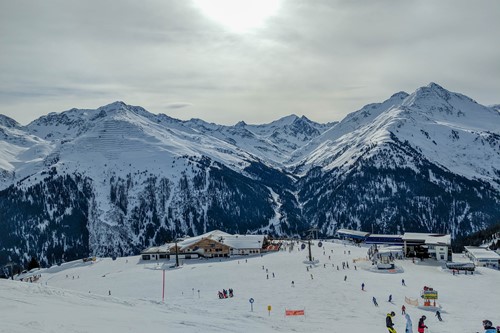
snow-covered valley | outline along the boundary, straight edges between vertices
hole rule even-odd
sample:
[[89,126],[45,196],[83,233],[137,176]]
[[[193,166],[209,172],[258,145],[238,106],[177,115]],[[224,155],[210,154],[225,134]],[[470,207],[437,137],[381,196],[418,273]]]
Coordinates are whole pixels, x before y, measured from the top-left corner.
[[[400,273],[374,272],[370,261],[365,261],[367,248],[324,241],[321,249],[314,240],[311,253],[318,262],[307,270],[307,250],[300,250],[297,244],[290,253],[287,248],[281,251],[260,256],[245,256],[228,259],[186,260],[180,268],[172,268],[174,261],[158,262],[142,262],[139,257],[99,258],[94,263],[70,262],[32,273],[42,275],[36,283],[0,280],[0,308],[2,315],[0,332],[12,333],[73,332],[152,332],[157,331],[180,332],[386,332],[385,324],[386,313],[395,311],[394,323],[397,332],[404,332],[406,321],[400,312],[403,303],[412,320],[415,333],[419,317],[427,315],[428,332],[452,333],[481,331],[481,320],[490,319],[497,326],[500,322],[499,287],[500,271],[480,267],[471,275],[454,275],[433,261],[415,262],[408,260],[395,260]],[[443,322],[437,321],[433,311],[427,311],[405,303],[405,297],[422,300],[419,296],[424,285],[438,290]],[[230,288],[234,289],[234,298],[218,299],[217,291]],[[285,316],[285,309],[305,310],[305,316]],[[165,268],[165,301],[162,303],[162,276]],[[467,260],[460,254],[454,254],[454,261]],[[349,263],[349,269],[342,269],[342,262]],[[372,301],[374,296],[380,305],[376,308]],[[254,298],[252,313],[249,298]],[[363,282],[365,291],[360,290]],[[387,301],[392,294],[392,302]]]

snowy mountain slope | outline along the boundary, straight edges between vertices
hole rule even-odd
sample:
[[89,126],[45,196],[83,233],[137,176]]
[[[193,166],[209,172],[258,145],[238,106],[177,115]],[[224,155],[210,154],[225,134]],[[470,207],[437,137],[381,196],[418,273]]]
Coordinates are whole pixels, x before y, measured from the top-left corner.
[[465,235],[497,222],[500,217],[500,152],[499,113],[468,98],[432,83],[408,95],[401,91],[382,103],[370,104],[349,115],[339,123],[318,124],[305,118],[292,115],[264,125],[249,125],[241,122],[233,126],[216,125],[197,119],[181,121],[163,114],[155,115],[139,107],[117,102],[92,110],[72,110],[43,117],[24,127],[7,117],[0,118],[0,166],[2,170],[0,193],[0,263],[16,259],[27,262],[33,254],[46,263],[90,254],[111,255],[135,254],[146,246],[155,245],[179,236],[200,234],[212,229],[220,229],[240,233],[269,233],[277,235],[296,235],[313,225],[326,235],[332,235],[341,226],[381,232],[416,231],[449,232],[454,236]]
[[[0,331],[12,333],[51,332],[149,332],[166,330],[180,332],[342,332],[355,330],[359,332],[386,332],[385,315],[392,310],[397,314],[393,319],[397,332],[404,332],[406,321],[400,310],[403,303],[413,323],[413,333],[420,316],[427,315],[426,324],[431,332],[447,333],[480,331],[482,319],[490,319],[496,326],[500,322],[498,301],[500,290],[497,286],[500,272],[484,267],[477,268],[473,275],[453,275],[450,271],[428,261],[414,263],[410,260],[395,260],[400,273],[373,272],[371,262],[363,260],[367,254],[367,248],[323,241],[323,247],[319,248],[314,240],[311,253],[319,262],[305,270],[307,250],[299,251],[297,243],[292,251],[285,250],[260,256],[248,256],[230,259],[186,260],[180,269],[170,268],[175,259],[164,262],[141,262],[138,257],[116,258],[99,258],[93,263],[78,261],[70,262],[31,273],[42,275],[37,283],[0,280],[0,311],[4,317]],[[421,306],[420,292],[425,285],[438,291],[443,321],[439,322],[432,312],[405,303],[405,297],[418,299]],[[305,317],[284,317],[285,309],[305,309]],[[217,290],[234,288],[234,298],[218,299]],[[165,299],[162,303],[162,272],[165,268]],[[467,261],[462,255],[454,254],[454,261]],[[350,269],[342,269],[341,262],[349,262]],[[372,296],[378,300],[378,308],[373,305]],[[254,299],[252,312],[249,301],[250,297]],[[387,302],[390,294],[393,301]],[[266,311],[269,304],[272,312]],[[363,282],[365,291],[360,290]]]
[[257,125],[249,125],[242,121],[233,126],[225,126],[207,123],[199,119],[193,119],[185,123],[188,126],[196,129],[205,134],[218,138],[254,155],[267,162],[280,167],[285,160],[289,159],[291,154],[335,124],[336,123],[319,124],[314,122],[303,116],[299,118],[295,115],[290,115],[267,124]]
[[496,104],[494,105],[490,105],[489,107],[494,110],[500,112],[500,104]]
[[[296,232],[302,222],[297,218],[295,197],[288,194],[293,179],[263,163],[257,158],[233,145],[185,126],[182,122],[162,116],[155,116],[142,109],[117,102],[96,110],[81,110],[82,118],[77,119],[75,110],[34,122],[27,127],[31,131],[53,139],[50,153],[43,160],[44,171],[31,168],[34,172],[16,180],[17,184],[0,192],[0,228],[7,239],[0,250],[0,262],[15,257],[26,261],[30,254],[36,254],[44,262],[51,262],[65,253],[66,259],[82,257],[82,253],[112,253],[119,255],[138,252],[143,248],[184,234],[195,235],[216,228],[242,233],[267,227],[271,219],[289,218],[284,225],[277,226],[280,232]],[[55,235],[52,239],[43,235],[49,231]],[[54,127],[56,135],[49,135]],[[288,212],[279,212],[287,207]]]
[[[383,103],[366,107],[348,116],[340,123],[325,133],[322,137],[323,143],[297,164],[302,167],[320,166],[328,170],[341,166],[349,167],[368,150],[367,158],[377,153],[377,147],[392,141],[392,135],[402,142],[406,142],[421,154],[425,158],[442,167],[456,174],[472,179],[478,178],[500,188],[500,115],[489,108],[480,105],[466,96],[450,92],[434,83],[420,88],[412,94],[398,93]],[[400,103],[394,103],[396,98]]]
[[[400,92],[393,95],[388,99],[381,103],[368,104],[361,109],[346,116],[343,120],[326,131],[320,136],[312,140],[297,151],[292,156],[285,164],[291,167],[296,167],[295,172],[301,172],[297,167],[306,164],[319,164],[309,160],[318,159],[317,155],[327,153],[336,146],[343,146],[345,142],[350,142],[350,139],[357,136],[356,130],[366,131],[365,127],[370,126],[375,119],[381,114],[394,107],[400,105],[408,95],[406,92]],[[348,135],[347,139],[336,143],[343,135]],[[335,152],[333,155],[337,155],[339,153]],[[316,156],[311,158],[311,154]]]
[[[324,142],[302,161],[297,164],[297,170],[306,174],[301,180],[299,202],[304,202],[303,212],[328,235],[341,226],[368,230],[372,228],[389,232],[400,232],[406,230],[437,230],[457,235],[479,230],[500,218],[500,171],[500,135],[499,131],[500,115],[462,95],[449,92],[433,83],[403,98],[400,104],[381,110],[368,121],[355,126],[350,125],[351,118],[358,119],[358,112],[347,118],[329,131],[328,135],[336,140]],[[343,129],[349,126],[354,129],[350,132]]]
[[41,163],[45,157],[49,154],[52,148],[52,144],[36,136],[28,134],[23,127],[14,120],[0,114],[0,189],[12,184],[14,180],[33,173],[37,170],[41,168]]

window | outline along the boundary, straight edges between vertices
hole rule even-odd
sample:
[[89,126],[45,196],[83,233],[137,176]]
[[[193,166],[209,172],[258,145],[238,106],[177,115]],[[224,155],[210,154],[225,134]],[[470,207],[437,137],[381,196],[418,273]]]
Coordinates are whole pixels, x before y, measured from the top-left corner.
[[160,254],[159,257],[161,259],[165,259],[166,258],[166,254]]
[[143,255],[142,258],[144,260],[150,260],[150,255]]

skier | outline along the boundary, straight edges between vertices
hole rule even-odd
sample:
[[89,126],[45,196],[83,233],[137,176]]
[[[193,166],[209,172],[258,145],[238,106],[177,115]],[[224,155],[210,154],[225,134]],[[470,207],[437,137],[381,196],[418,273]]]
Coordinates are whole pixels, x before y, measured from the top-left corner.
[[405,315],[406,314],[405,309],[406,309],[405,305],[402,305],[401,311],[402,309],[402,315]]
[[405,333],[410,333],[414,332],[412,330],[412,322],[410,317],[409,314],[405,314],[406,322],[406,326]]
[[392,333],[396,333],[396,331],[393,327],[394,325],[392,321],[392,317],[396,316],[395,315],[395,314],[392,310],[392,312],[387,314],[386,319],[386,326],[389,332]]
[[425,315],[421,317],[418,323],[418,327],[417,331],[420,333],[424,333],[425,329],[428,328],[425,324],[424,321],[426,320],[426,316]]
[[345,275],[344,280],[345,282],[347,279],[347,275]]
[[361,286],[362,291],[364,291],[365,284],[363,282]]
[[441,315],[439,310],[437,310],[435,316],[439,319],[437,320],[442,321]]
[[375,297],[372,298],[373,303],[377,308],[378,306],[378,305],[377,301]]
[[402,286],[406,286],[405,281],[406,280],[402,279]]
[[392,302],[392,295],[393,294],[389,295],[389,297],[388,302]]
[[496,333],[496,331],[494,327],[493,326],[492,322],[489,320],[483,320],[483,322],[482,322],[484,330],[485,330],[484,333]]

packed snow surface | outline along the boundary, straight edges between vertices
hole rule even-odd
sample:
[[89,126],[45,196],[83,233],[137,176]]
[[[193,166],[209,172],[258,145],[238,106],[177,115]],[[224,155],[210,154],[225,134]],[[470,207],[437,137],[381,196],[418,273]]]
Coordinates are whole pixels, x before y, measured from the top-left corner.
[[[264,255],[216,259],[186,260],[180,268],[173,268],[174,260],[159,262],[144,262],[138,256],[118,259],[98,258],[94,263],[70,262],[24,275],[41,274],[41,278],[34,283],[0,280],[0,332],[93,332],[331,332],[386,332],[385,315],[392,310],[396,313],[394,320],[397,332],[404,332],[406,322],[400,308],[405,304],[407,313],[411,316],[415,333],[418,319],[425,314],[430,333],[482,332],[481,321],[488,318],[496,325],[500,325],[500,272],[487,268],[477,268],[473,275],[454,275],[436,262],[428,261],[414,263],[410,260],[396,260],[397,273],[375,272],[369,261],[359,260],[354,264],[353,260],[367,258],[367,248],[323,241],[323,248],[315,241],[312,248],[312,254],[317,262],[312,265],[306,263],[307,249],[301,251],[296,243],[291,253],[287,248],[281,251]],[[438,290],[443,321],[439,322],[432,311],[423,310],[405,303],[405,298],[419,299],[421,306],[420,292],[425,285]],[[234,298],[218,299],[217,291],[234,288]],[[285,317],[285,309],[305,310],[305,316]],[[165,301],[162,302],[162,270],[165,269]],[[371,298],[376,296],[379,306],[375,308]],[[349,262],[349,269],[342,269],[342,262]],[[467,260],[461,255],[455,255],[455,260]],[[249,301],[250,297],[254,299],[252,312]],[[365,291],[360,290],[363,282]],[[392,302],[387,301],[392,294]]]

